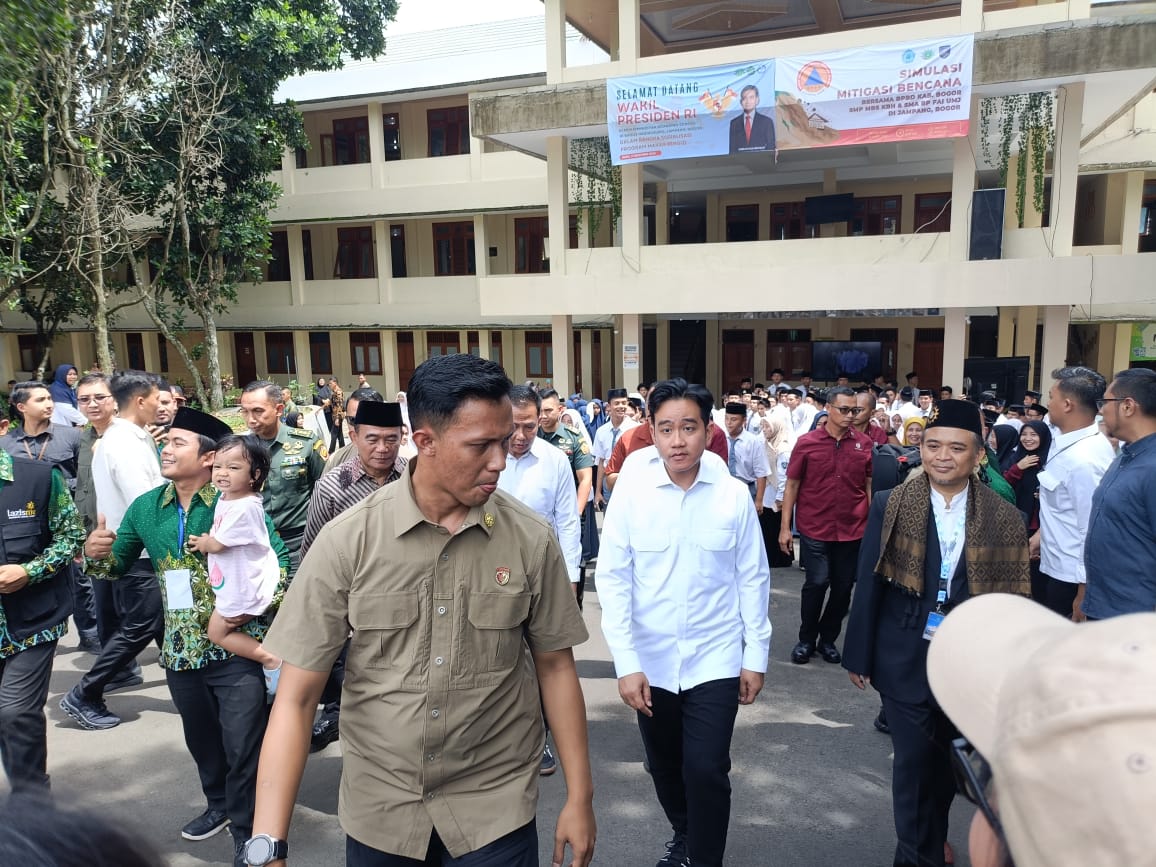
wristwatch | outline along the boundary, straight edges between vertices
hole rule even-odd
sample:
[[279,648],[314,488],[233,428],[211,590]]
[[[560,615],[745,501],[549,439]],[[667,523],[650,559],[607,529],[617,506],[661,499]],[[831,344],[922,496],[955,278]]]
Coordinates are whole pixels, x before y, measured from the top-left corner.
[[287,841],[276,839],[266,834],[258,834],[246,841],[242,850],[244,862],[251,867],[263,867],[277,860],[286,859],[288,847]]

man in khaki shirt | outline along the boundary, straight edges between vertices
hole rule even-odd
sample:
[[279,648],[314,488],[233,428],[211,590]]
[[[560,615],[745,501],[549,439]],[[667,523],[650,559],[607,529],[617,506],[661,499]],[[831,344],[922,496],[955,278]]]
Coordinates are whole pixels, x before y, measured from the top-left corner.
[[584,703],[571,648],[587,638],[558,543],[547,523],[497,488],[513,426],[508,379],[498,365],[468,354],[431,358],[414,372],[408,396],[417,454],[401,479],[351,507],[324,527],[305,557],[264,646],[285,660],[260,762],[253,837],[245,850],[251,864],[278,864],[287,855],[285,840],[307,753],[313,713],[331,665],[352,629],[342,701],[343,772],[339,816],[347,836],[346,865],[384,867],[436,862],[469,854],[477,867],[538,867],[536,808],[539,765],[544,738],[539,688],[566,777],[568,797],[557,822],[552,863],[561,865],[568,844],[576,866],[591,863],[595,834]]

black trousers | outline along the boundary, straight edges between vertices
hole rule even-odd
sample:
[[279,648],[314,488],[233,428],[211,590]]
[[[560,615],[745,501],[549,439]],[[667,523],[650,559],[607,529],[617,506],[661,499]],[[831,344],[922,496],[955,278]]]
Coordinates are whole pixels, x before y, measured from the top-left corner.
[[13,792],[41,792],[49,789],[49,778],[46,772],[47,749],[45,708],[57,641],[52,640],[28,648],[0,661],[0,757]]
[[686,835],[691,862],[698,867],[718,867],[722,866],[728,831],[731,799],[730,770],[730,746],[738,705],[739,681],[737,677],[706,682],[676,694],[662,689],[651,687],[653,717],[638,714],[638,723],[657,797],[674,831]]
[[855,580],[860,544],[860,540],[841,542],[822,541],[800,534],[800,561],[806,572],[801,594],[801,623],[798,641],[814,644],[817,640],[833,645],[840,634],[844,618],[848,612]]
[[1080,585],[1076,583],[1059,580],[1041,572],[1043,580],[1043,597],[1040,601],[1049,609],[1070,620],[1073,613],[1073,607]]
[[247,839],[252,829],[258,759],[268,717],[265,687],[260,664],[235,656],[199,669],[184,671],[166,671],[166,678],[173,701],[181,717],[185,743],[196,765],[203,793],[210,809],[224,811],[232,822],[232,833],[236,839]]
[[390,854],[373,848],[347,836],[346,855],[346,867],[538,867],[538,839],[535,819],[528,824],[474,851],[457,858],[451,857],[435,831],[432,835],[426,858],[421,860]]
[[91,581],[93,594],[96,624],[100,643],[102,647],[111,639],[119,627],[120,623],[120,616],[116,606],[116,598],[114,594],[115,581],[95,579]]
[[771,507],[764,507],[759,519],[763,537],[764,545],[769,564],[773,568],[784,568],[793,564],[793,557],[785,554],[779,545],[778,537],[781,529],[782,512],[775,512]]
[[163,610],[159,582],[149,560],[140,559],[114,582],[113,593],[114,603],[120,613],[120,625],[103,646],[100,654],[90,670],[80,681],[80,688],[85,697],[94,700],[101,699],[108,682],[134,660],[136,656],[152,642],[160,643],[163,636]]
[[82,571],[81,567],[74,562],[68,566],[70,583],[73,599],[73,619],[81,635],[98,633],[98,623],[96,617],[94,593],[91,579]]
[[959,733],[942,711],[930,702],[915,704],[896,701],[883,695],[883,706],[890,729],[894,753],[892,791],[894,819],[897,841],[894,863],[897,867],[943,867],[950,809],[956,790],[951,763],[950,744]]
[[580,562],[585,563],[598,557],[600,548],[600,541],[596,521],[596,511],[592,502],[588,502],[580,517],[581,558]]

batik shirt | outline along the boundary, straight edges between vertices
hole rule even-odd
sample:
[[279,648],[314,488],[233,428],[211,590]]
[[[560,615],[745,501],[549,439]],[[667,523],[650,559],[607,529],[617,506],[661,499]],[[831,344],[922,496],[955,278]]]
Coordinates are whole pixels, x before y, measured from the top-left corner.
[[[89,562],[87,573],[96,578],[114,578],[132,566],[147,548],[160,586],[164,611],[164,632],[160,663],[164,668],[176,671],[195,670],[230,657],[230,653],[208,640],[207,629],[215,598],[208,579],[206,555],[187,549],[189,537],[211,532],[215,505],[220,493],[210,482],[193,496],[187,513],[181,510],[175,486],[169,482],[140,496],[130,505],[120,526],[109,559]],[[267,613],[249,621],[239,630],[261,641],[288,586],[289,554],[266,513],[270,543],[279,560],[282,575]],[[192,594],[191,607],[173,607],[165,576],[179,570],[188,570]]]

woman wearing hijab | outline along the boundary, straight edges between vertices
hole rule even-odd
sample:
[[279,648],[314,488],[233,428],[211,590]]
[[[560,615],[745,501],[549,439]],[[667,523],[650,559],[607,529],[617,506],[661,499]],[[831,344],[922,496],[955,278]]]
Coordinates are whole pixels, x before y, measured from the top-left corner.
[[911,447],[913,446],[918,447],[921,443],[924,430],[926,423],[926,419],[920,416],[910,416],[903,423],[902,435],[901,439],[904,446]]
[[602,400],[598,398],[594,398],[587,404],[586,411],[586,419],[585,426],[591,441],[593,441],[599,428],[607,421],[604,404]]
[[[1039,528],[1038,475],[1045,467],[1052,440],[1052,434],[1047,424],[1039,420],[1026,420],[1019,433],[1019,440],[1011,456],[1012,462],[1003,475],[1012,486],[1016,497],[1015,504],[1024,516],[1029,537]],[[1046,580],[1040,573],[1039,559],[1031,560],[1032,598],[1042,602]]]
[[333,428],[333,394],[328,385],[326,378],[323,376],[318,378],[315,393],[312,399],[312,404],[322,408],[322,412],[327,426],[331,432]]
[[75,390],[79,377],[76,367],[70,364],[61,364],[56,369],[54,379],[49,386],[49,391],[53,401],[54,407],[52,418],[52,423],[68,426],[86,426],[88,419],[78,410],[78,402]]
[[989,433],[989,444],[995,450],[999,471],[1002,475],[1017,461],[1013,456],[1017,448],[1018,439],[1018,433],[1014,426],[1003,424],[994,424]]
[[794,442],[793,426],[787,418],[772,412],[763,417],[760,424],[765,443],[768,466],[772,469],[764,491],[763,509],[759,517],[769,564],[773,568],[791,566],[794,557],[783,552],[778,542],[782,518],[782,503],[786,480],[786,472]]

